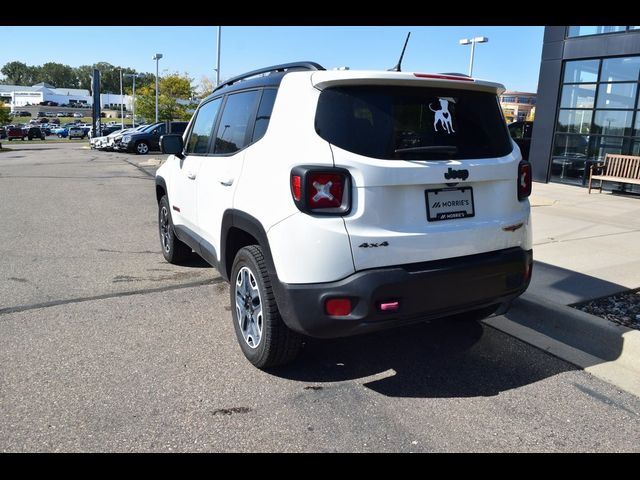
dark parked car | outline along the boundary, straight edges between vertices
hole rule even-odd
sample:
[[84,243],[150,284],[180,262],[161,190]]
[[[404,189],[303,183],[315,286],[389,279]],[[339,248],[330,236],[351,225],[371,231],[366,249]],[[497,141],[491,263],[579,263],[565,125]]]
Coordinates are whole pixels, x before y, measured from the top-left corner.
[[533,126],[533,121],[517,121],[508,125],[510,135],[514,140],[515,142],[520,148],[523,160],[528,160]]
[[26,130],[21,127],[17,126],[7,127],[7,136],[9,141],[11,141],[15,139],[19,139],[24,140],[28,135]]
[[120,144],[120,150],[140,154],[145,154],[151,151],[160,151],[159,141],[162,135],[169,133],[178,134],[182,134],[186,129],[188,122],[178,121],[166,122],[153,124],[139,132],[124,135]]
[[28,139],[31,140],[39,138],[44,141],[46,136],[44,131],[39,127],[34,127],[27,128],[26,130]]

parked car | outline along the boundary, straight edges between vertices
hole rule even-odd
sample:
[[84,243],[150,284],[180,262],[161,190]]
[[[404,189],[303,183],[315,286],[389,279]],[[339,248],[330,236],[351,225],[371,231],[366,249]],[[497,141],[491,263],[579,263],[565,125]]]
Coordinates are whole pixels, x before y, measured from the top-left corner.
[[45,140],[46,136],[44,131],[39,127],[34,126],[27,129],[26,128],[27,134],[27,136],[29,140],[37,139],[38,138],[42,140]]
[[519,147],[520,148],[523,160],[528,160],[531,140],[533,125],[533,121],[516,121],[508,125],[508,129],[511,136]]
[[171,122],[153,124],[138,132],[124,135],[121,142],[120,149],[122,151],[139,154],[146,154],[152,151],[160,150],[159,140],[162,135],[169,133],[182,135],[186,128],[189,122],[176,121]]
[[146,124],[141,126],[136,126],[116,131],[112,133],[107,136],[107,145],[106,149],[109,151],[121,151],[121,146],[122,138],[127,134],[133,134],[141,131],[148,127]]
[[66,127],[60,127],[52,130],[52,134],[56,135],[60,138],[66,138],[68,135],[68,128]]
[[75,138],[79,138],[83,139],[87,136],[83,128],[78,126],[72,126],[68,128],[68,138],[70,139]]
[[159,240],[165,261],[180,264],[196,251],[230,283],[230,316],[241,352],[256,367],[265,368],[293,361],[306,336],[325,338],[347,336],[448,316],[475,320],[507,311],[511,302],[528,288],[532,271],[532,232],[530,220],[531,165],[522,159],[509,136],[497,98],[504,86],[462,75],[383,71],[326,71],[318,64],[307,62],[268,67],[228,80],[199,104],[186,135],[163,135],[162,151],[169,156],[156,173]]
[[67,117],[71,116],[70,113],[66,112],[59,112],[55,115],[58,117]]
[[84,116],[80,113],[76,112],[77,113],[73,113],[73,118],[81,118]]
[[7,138],[7,134],[6,129],[5,127],[0,126],[0,140],[3,139]]
[[9,141],[11,141],[15,139],[20,139],[24,141],[27,136],[28,136],[26,130],[21,126],[11,126],[7,128],[7,137]]
[[52,119],[51,119],[49,123],[53,124],[60,125],[60,120],[58,118],[54,118]]

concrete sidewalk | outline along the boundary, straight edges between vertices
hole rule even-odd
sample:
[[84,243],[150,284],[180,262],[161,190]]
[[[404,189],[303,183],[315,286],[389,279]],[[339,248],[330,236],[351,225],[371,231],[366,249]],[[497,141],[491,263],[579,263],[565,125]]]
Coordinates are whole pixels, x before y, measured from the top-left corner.
[[529,292],[566,305],[604,296],[627,289],[640,287],[640,198],[593,192],[589,195],[586,188],[552,183],[546,184],[534,183],[531,197],[534,253],[536,263]]
[[585,301],[640,287],[640,198],[594,193],[589,195],[587,189],[568,185],[534,183],[531,200],[532,210],[534,262],[532,282],[527,292],[513,304],[512,308],[506,315],[489,318],[485,323],[557,356],[630,393],[640,396],[640,331],[627,328],[566,306],[575,303]]

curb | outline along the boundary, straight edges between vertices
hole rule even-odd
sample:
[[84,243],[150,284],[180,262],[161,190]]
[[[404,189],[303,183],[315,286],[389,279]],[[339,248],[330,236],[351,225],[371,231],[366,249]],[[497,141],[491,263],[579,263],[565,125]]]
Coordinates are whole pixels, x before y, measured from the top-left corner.
[[504,315],[484,319],[484,323],[552,354],[587,371],[595,376],[615,385],[628,392],[640,397],[640,331],[631,329],[567,306],[551,302],[534,294],[527,293],[512,303],[511,309]]

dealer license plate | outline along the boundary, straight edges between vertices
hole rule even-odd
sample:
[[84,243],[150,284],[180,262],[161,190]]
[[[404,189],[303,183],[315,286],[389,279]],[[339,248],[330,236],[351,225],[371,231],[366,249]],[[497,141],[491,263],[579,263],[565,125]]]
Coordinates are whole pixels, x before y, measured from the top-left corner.
[[471,217],[475,216],[474,209],[473,192],[472,187],[459,187],[457,188],[450,188],[427,190],[425,192],[427,208],[427,217],[428,221],[437,221]]

